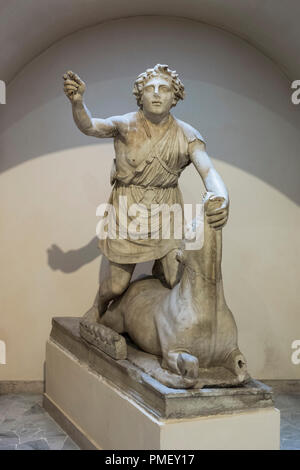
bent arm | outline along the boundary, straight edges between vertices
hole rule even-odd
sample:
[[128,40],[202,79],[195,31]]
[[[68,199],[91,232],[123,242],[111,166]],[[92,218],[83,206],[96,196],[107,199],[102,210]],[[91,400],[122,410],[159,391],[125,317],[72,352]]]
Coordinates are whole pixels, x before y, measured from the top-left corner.
[[[214,167],[211,160],[206,151],[205,145],[202,141],[196,140],[189,144],[190,157],[194,165],[202,178],[206,189],[208,193],[205,198],[204,201],[205,212],[207,217],[208,223],[216,230],[221,230],[228,220],[229,208],[229,197],[227,189],[221,177]],[[208,200],[218,199],[219,197],[224,199],[220,207],[211,209],[206,204]]]
[[191,160],[201,177],[207,191],[211,192],[220,197],[223,197],[228,203],[229,197],[227,189],[221,177],[214,167],[212,162],[206,151],[205,145],[202,141],[196,140],[189,144],[189,152]]
[[86,106],[83,100],[79,100],[72,103],[72,109],[74,121],[81,132],[89,136],[92,136],[102,138],[112,137],[116,136],[118,132],[117,121],[116,117],[112,117],[105,119],[93,118],[90,112]]

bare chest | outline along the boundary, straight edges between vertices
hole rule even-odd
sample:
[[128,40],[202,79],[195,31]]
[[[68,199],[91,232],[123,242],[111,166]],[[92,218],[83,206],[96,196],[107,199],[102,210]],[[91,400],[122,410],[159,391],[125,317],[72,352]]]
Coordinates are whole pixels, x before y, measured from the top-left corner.
[[[136,127],[132,129],[125,135],[116,137],[114,143],[117,168],[120,166],[128,165],[134,168],[138,167],[143,162],[153,155],[160,152],[160,148],[155,143],[160,141],[163,137],[165,132],[164,129],[160,130],[160,129],[149,138],[146,134],[143,128]],[[169,149],[165,149],[165,151]]]

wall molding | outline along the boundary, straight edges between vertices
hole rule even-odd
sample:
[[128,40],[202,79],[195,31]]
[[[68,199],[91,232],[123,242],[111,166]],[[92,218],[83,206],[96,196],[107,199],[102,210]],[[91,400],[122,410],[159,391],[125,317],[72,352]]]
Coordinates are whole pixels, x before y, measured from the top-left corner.
[[0,380],[0,395],[9,394],[24,394],[22,393],[29,394],[42,394],[44,391],[44,381],[21,381],[23,380],[17,381],[8,381]]

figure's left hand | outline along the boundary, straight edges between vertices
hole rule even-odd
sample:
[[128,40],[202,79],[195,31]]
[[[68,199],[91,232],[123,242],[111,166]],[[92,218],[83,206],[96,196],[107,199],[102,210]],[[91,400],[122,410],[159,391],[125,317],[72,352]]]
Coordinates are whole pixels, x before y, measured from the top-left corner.
[[211,193],[207,193],[207,194],[204,200],[205,213],[207,217],[207,220],[210,226],[216,230],[221,230],[225,225],[228,219],[229,211],[229,200],[223,197],[221,197]]

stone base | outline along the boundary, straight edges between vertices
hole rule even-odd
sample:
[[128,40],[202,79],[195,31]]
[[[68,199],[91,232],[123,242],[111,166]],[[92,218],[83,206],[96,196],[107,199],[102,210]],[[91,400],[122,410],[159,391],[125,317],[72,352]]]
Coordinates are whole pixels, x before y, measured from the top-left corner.
[[46,392],[44,396],[44,406],[82,449],[147,449],[151,450],[170,449],[279,449],[279,436],[280,416],[278,410],[274,409],[271,389],[256,381],[241,387],[222,389],[176,390],[163,386],[131,364],[124,360],[117,361],[85,344],[79,336],[79,318],[58,318],[53,320],[53,327],[50,340],[47,344],[46,363]]

